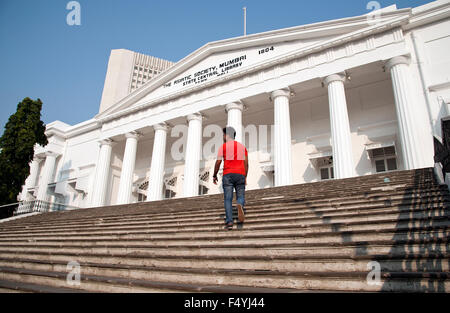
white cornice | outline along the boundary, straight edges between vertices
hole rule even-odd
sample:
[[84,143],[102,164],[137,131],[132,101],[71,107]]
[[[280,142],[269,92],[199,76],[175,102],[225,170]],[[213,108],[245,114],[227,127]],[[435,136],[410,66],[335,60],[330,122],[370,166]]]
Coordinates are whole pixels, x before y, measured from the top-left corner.
[[57,136],[63,138],[65,138],[65,131],[71,126],[63,122],[56,120],[58,121],[55,121],[46,125],[45,135],[48,137],[53,136]]
[[450,1],[446,0],[439,0],[413,9],[411,17],[409,22],[404,28],[405,30],[409,30],[417,27],[437,21],[445,18],[450,17]]
[[[127,109],[121,110],[135,103],[154,90],[199,62],[214,53],[241,49],[253,46],[263,45],[267,43],[271,43],[314,38],[330,35],[330,31],[337,35],[336,39],[328,40],[321,44],[309,46],[301,51],[309,53],[338,44],[346,42],[345,38],[352,40],[388,29],[396,26],[400,23],[406,23],[411,13],[411,9],[404,9],[386,13],[381,16],[381,22],[374,26],[367,27],[367,15],[342,19],[289,28],[229,39],[208,43],[188,56],[181,60],[165,72],[160,75],[124,98],[107,110],[96,116],[95,118],[103,121],[113,119],[118,116],[130,113]],[[346,34],[342,35],[343,31],[358,27],[363,28],[356,31],[353,30]],[[269,60],[266,67],[273,66],[278,60]],[[208,84],[202,84],[199,88],[205,88]],[[279,59],[283,60],[287,56],[281,56]],[[191,92],[197,88],[192,88],[187,91]],[[230,75],[227,79],[236,77]],[[179,95],[179,92],[173,95]],[[223,82],[223,78],[219,81]]]
[[57,129],[51,129],[53,130],[45,131],[45,135],[49,138],[49,137],[54,136],[59,137],[65,140],[66,138],[66,136],[64,132]]
[[92,119],[82,123],[71,126],[61,122],[57,121],[47,125],[45,133],[47,137],[54,136],[60,137],[65,140],[90,131],[101,128],[101,124],[97,119]]
[[94,119],[92,119],[87,121],[73,126],[69,128],[66,132],[66,136],[67,138],[71,138],[76,136],[96,129],[100,129],[101,128],[101,124],[98,120]]

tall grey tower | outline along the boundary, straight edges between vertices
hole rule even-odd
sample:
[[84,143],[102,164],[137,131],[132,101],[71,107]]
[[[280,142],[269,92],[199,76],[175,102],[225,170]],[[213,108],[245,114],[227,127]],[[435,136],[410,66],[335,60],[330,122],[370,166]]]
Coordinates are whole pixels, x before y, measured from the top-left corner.
[[163,71],[171,67],[174,63],[166,60],[142,54],[124,49],[111,50],[108,66],[99,112],[101,113],[136,89],[144,84]]

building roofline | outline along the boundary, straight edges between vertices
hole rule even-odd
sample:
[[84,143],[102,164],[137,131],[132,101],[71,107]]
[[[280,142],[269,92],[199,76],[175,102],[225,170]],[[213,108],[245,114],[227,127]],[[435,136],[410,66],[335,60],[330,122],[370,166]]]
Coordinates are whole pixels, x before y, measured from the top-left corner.
[[[124,98],[107,110],[94,117],[102,122],[130,113],[128,106],[137,102],[154,90],[183,72],[192,66],[214,53],[226,51],[271,43],[314,38],[318,38],[317,34],[319,33],[324,35],[329,32],[332,27],[336,33],[339,25],[339,30],[360,26],[367,26],[367,15],[359,16],[324,22],[288,28],[261,33],[222,40],[208,43],[181,60],[165,72]],[[403,9],[381,15],[384,22],[374,26],[362,27],[356,31],[352,31],[341,36],[337,35],[332,41],[343,43],[342,36],[354,39],[357,32],[365,36],[371,33],[386,29],[386,23],[388,24],[401,22],[405,24],[411,13],[411,9]],[[301,51],[318,49],[333,46],[327,41],[316,46],[309,46]]]

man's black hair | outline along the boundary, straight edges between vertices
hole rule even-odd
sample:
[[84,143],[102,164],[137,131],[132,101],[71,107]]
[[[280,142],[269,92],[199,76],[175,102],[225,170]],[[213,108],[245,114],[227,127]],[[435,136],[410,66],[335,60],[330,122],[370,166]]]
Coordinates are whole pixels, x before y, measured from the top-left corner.
[[237,138],[236,137],[236,132],[234,128],[232,127],[227,127],[223,128],[223,133],[227,135],[233,139]]

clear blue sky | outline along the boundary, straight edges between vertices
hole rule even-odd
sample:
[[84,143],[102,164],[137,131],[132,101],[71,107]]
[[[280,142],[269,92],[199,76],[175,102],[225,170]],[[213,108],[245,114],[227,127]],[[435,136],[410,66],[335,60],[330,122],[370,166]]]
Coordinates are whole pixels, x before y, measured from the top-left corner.
[[[313,1],[295,0],[182,0],[79,0],[81,7],[81,26],[69,26],[66,22],[68,0],[0,0],[0,135],[9,116],[15,112],[17,105],[24,97],[39,98],[43,101],[42,119],[46,123],[59,120],[72,125],[90,119],[98,112],[110,50],[124,48],[176,62],[208,42],[239,36],[243,34],[243,7],[247,6],[247,33],[254,33],[369,13],[366,7],[369,0],[317,0]],[[428,0],[378,0],[382,7],[396,3],[399,8],[413,7],[432,2]]]

